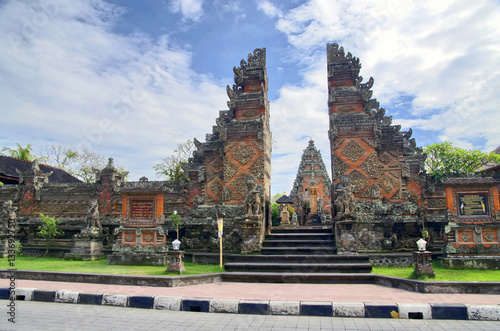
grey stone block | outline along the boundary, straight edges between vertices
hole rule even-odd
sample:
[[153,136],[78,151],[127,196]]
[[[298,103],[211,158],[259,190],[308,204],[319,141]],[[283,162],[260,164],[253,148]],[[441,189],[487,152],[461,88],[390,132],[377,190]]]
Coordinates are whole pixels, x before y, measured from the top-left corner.
[[37,290],[34,288],[19,288],[14,290],[16,291],[15,292],[16,300],[31,301],[33,300],[33,294],[34,290]]
[[182,306],[181,306],[183,311],[202,312],[209,312],[210,304],[210,299],[194,298],[183,298],[182,301]]
[[154,299],[154,309],[165,310],[180,311],[181,309],[182,298],[180,297],[157,296],[156,296]]
[[124,294],[104,294],[102,300],[102,304],[105,305],[117,306],[126,307],[128,302],[128,295]]
[[351,302],[335,302],[332,304],[333,308],[333,316],[336,317],[358,317],[363,318],[365,315],[365,308],[363,303]]
[[331,302],[301,302],[300,309],[300,315],[313,316],[326,316],[330,317],[333,316],[333,307]]
[[210,302],[210,306],[209,311],[215,313],[238,313],[238,308],[239,300],[235,299],[211,299]]
[[432,319],[432,312],[430,304],[424,303],[398,303],[399,314],[399,318],[404,319]]
[[60,290],[56,292],[55,298],[55,302],[64,303],[78,303],[79,296],[79,292],[63,290]]
[[431,304],[432,314],[433,319],[442,319],[463,320],[467,320],[468,316],[467,307],[463,304]]
[[238,313],[243,314],[250,314],[267,315],[269,312],[269,301],[251,300],[241,300],[239,303]]
[[101,293],[90,293],[80,292],[79,299],[79,303],[82,304],[87,304],[102,305],[103,294]]
[[365,303],[365,318],[399,318],[399,313],[397,304],[393,303]]
[[468,319],[471,320],[495,321],[500,321],[500,305],[466,305],[468,313]]
[[298,301],[271,301],[270,304],[270,314],[275,315],[299,315],[300,313],[300,302]]
[[52,302],[54,302],[55,298],[56,291],[52,290],[48,290],[36,289],[33,293],[33,301]]
[[153,309],[154,303],[154,297],[152,296],[129,296],[128,301],[128,307],[138,308]]

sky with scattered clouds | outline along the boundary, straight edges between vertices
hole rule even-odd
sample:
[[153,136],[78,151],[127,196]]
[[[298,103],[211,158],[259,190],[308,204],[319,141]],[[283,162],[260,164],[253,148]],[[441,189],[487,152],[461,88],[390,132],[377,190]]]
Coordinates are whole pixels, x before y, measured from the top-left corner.
[[178,143],[194,138],[204,142],[205,133],[210,133],[220,110],[227,110],[225,86],[234,84],[232,68],[256,48],[266,47],[273,140],[272,173],[272,194],[290,191],[303,150],[311,137],[322,153],[326,166],[330,168],[327,99],[326,43],[337,42],[362,61],[361,76],[375,78],[374,96],[403,129],[412,128],[418,146],[448,140],[459,146],[489,151],[499,146],[500,98],[500,2],[492,0],[353,1],[349,0],[236,0],[232,1],[210,0],[93,0],[83,1],[61,0],[2,0],[0,4],[0,113],[1,119],[0,146],[14,147],[15,143],[32,144],[36,150],[47,144],[64,144],[76,149],[85,146],[129,169],[131,181],[144,176],[155,180],[153,165],[172,153]]

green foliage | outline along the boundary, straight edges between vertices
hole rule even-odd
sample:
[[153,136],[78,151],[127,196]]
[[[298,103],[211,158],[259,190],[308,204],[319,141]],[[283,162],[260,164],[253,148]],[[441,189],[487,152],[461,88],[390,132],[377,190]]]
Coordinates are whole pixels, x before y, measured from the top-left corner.
[[279,226],[281,221],[280,217],[280,213],[279,206],[277,203],[271,203],[272,211],[272,219],[271,217],[272,222],[272,226]]
[[[27,257],[23,256],[16,259],[16,269],[23,270],[55,271],[58,272],[77,272],[84,273],[107,274],[138,275],[163,276],[180,276],[177,274],[165,274],[166,266],[140,266],[118,265],[108,265],[106,258],[97,260],[87,261],[82,261],[66,260],[61,258],[47,257],[42,258],[38,257]],[[224,269],[220,269],[218,265],[201,265],[188,262],[183,262],[187,270],[182,275],[189,275],[211,273],[217,273],[224,272]],[[8,259],[0,259],[0,269],[9,269]]]
[[[434,260],[433,265],[433,269],[437,278],[422,278],[422,280],[439,281],[498,281],[500,278],[500,270],[483,270],[461,269],[447,269],[440,267]],[[373,267],[372,273],[404,278],[417,279],[413,273],[415,267]]]
[[185,178],[183,170],[180,164],[187,162],[189,158],[193,152],[196,148],[192,140],[188,140],[185,142],[179,143],[171,156],[169,156],[162,160],[162,162],[155,165],[153,167],[158,177],[170,180],[181,180]]
[[[22,147],[19,143],[16,143],[17,148],[13,149],[4,146],[0,152],[1,154],[30,162],[34,161],[36,158],[34,154],[32,152],[32,145],[28,143],[26,147]],[[7,154],[3,153],[5,152],[9,153]]]
[[46,242],[46,251],[45,255],[47,255],[51,243],[54,238],[59,235],[63,235],[63,231],[58,230],[57,227],[61,221],[61,220],[40,213],[42,225],[39,226],[38,229],[39,230],[38,235],[44,238]]
[[0,183],[0,186],[4,185],[1,181]]
[[283,194],[277,193],[276,194],[272,196],[271,201],[271,202],[275,203],[273,202],[277,202],[275,201],[284,195]]
[[173,227],[174,225],[175,229],[176,227],[177,239],[179,239],[179,226],[183,225],[182,224],[182,221],[180,216],[177,213],[177,211],[174,211],[174,213],[170,215],[169,220]]
[[480,151],[464,149],[454,146],[449,142],[444,142],[442,143],[435,143],[424,148],[424,152],[427,156],[425,163],[426,170],[435,178],[440,179],[450,175],[455,175],[476,172],[483,166],[489,163],[496,165],[500,165],[500,155],[493,153],[484,153]]
[[287,209],[289,213],[290,217],[292,216],[295,211],[295,210],[292,205],[288,204],[287,207]]

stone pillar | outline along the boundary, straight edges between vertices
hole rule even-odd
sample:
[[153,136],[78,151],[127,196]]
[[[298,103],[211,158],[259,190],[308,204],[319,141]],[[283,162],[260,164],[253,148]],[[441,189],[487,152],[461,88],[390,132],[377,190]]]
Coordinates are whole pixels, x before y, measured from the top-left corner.
[[166,254],[168,254],[169,261],[169,265],[167,269],[167,273],[175,273],[180,274],[185,271],[185,267],[183,262],[184,252],[185,251],[170,251]]
[[417,277],[424,276],[431,277],[429,278],[434,278],[435,274],[432,267],[432,253],[429,251],[419,252],[421,251],[417,251],[413,253],[413,257],[415,262],[415,266],[414,273]]

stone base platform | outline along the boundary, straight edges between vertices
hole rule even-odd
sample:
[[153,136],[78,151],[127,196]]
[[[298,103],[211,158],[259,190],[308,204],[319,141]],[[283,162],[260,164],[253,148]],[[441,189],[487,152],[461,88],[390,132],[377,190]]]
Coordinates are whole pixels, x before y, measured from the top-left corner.
[[443,257],[439,257],[438,261],[441,266],[448,269],[469,269],[492,270],[500,270],[500,255],[495,256],[477,256]]
[[167,267],[169,262],[168,258],[167,253],[159,253],[155,254],[147,253],[115,253],[108,255],[107,264],[112,265],[132,265],[155,266],[163,266]]

